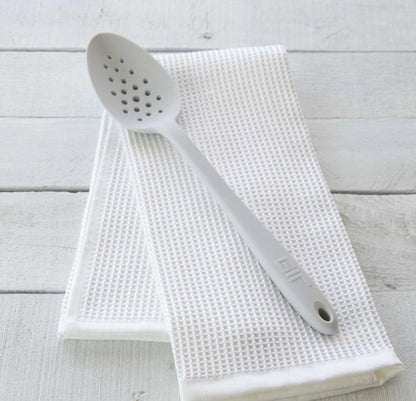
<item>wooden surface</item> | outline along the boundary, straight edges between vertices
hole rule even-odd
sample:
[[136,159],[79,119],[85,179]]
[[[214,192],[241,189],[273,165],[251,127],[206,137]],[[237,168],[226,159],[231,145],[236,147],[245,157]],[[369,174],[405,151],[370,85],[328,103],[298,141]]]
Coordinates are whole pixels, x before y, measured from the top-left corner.
[[[296,89],[302,104],[304,116],[312,119],[351,118],[370,119],[388,117],[416,118],[416,75],[413,68],[416,63],[416,52],[406,53],[372,53],[297,52],[289,54],[289,61]],[[23,52],[8,51],[0,53],[0,83],[2,90],[0,101],[0,109],[4,117],[99,117],[102,109],[90,85],[86,65],[84,52]]]
[[87,194],[99,123],[100,107],[91,90],[86,76],[84,50],[90,36],[99,31],[112,31],[126,35],[155,51],[172,51],[281,43],[287,46],[294,81],[318,157],[349,234],[381,316],[398,354],[407,369],[382,387],[334,398],[330,401],[416,401],[416,277],[416,23],[416,2],[386,0],[342,1],[338,0],[294,1],[259,0],[205,1],[178,0],[149,2],[103,0],[61,2],[19,0],[0,3],[0,259],[0,401],[30,400],[179,401],[171,350],[167,344],[122,342],[57,341],[56,332],[60,305],[74,254],[80,223]]
[[149,48],[172,49],[205,48],[256,45],[275,43],[284,43],[289,50],[374,51],[414,51],[416,44],[416,27],[414,20],[416,5],[413,0],[402,0],[398,2],[391,0],[352,0],[348,1],[332,0],[307,1],[303,0],[252,0],[209,0],[201,2],[186,0],[158,0],[137,2],[137,0],[100,0],[61,2],[53,2],[46,0],[14,0],[13,6],[6,2],[0,2],[0,24],[3,34],[0,40],[0,46],[5,49],[52,49],[79,50],[84,49],[90,37],[99,31],[113,31],[128,36]]

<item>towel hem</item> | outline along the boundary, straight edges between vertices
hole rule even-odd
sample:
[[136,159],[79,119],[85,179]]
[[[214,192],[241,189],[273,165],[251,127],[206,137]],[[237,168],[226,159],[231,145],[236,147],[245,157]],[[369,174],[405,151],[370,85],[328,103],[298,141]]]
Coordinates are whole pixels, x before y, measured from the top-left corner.
[[286,400],[309,401],[324,397],[333,396],[381,385],[405,368],[392,349],[345,360],[331,361],[316,365],[282,369],[262,373],[237,375],[232,377],[195,382],[180,381],[180,389],[183,401],[218,401],[222,400],[257,401]]
[[65,321],[60,324],[58,334],[61,339],[105,340],[127,340],[142,341],[165,342],[170,342],[169,334],[165,324],[158,322],[136,322],[110,321],[83,322],[75,321]]

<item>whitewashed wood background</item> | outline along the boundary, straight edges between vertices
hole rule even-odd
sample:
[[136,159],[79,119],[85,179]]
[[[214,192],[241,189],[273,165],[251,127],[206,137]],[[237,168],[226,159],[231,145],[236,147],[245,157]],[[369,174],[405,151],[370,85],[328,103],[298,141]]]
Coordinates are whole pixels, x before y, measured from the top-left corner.
[[99,31],[111,31],[125,35],[154,51],[171,51],[280,43],[286,46],[295,83],[319,159],[362,266],[379,311],[399,356],[408,369],[382,387],[329,399],[333,401],[416,401],[416,101],[416,2],[412,0],[314,0],[230,0],[194,1],[190,0],[152,1],[122,0],[58,1],[36,0],[1,0],[0,6],[0,400],[76,401],[179,401],[173,362],[169,344],[126,342],[58,341],[56,335],[60,304],[73,257],[88,187],[101,109],[87,81],[84,51],[90,37]]

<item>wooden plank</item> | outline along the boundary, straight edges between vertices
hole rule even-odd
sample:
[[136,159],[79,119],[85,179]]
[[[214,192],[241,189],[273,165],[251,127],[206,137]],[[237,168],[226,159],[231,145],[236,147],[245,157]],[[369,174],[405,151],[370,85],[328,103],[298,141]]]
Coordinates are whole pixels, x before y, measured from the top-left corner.
[[289,55],[289,62],[295,86],[304,114],[305,118],[372,118],[403,117],[408,118],[416,116],[416,76],[414,72],[416,64],[416,53],[393,54],[389,53],[352,54],[338,53],[334,54],[328,53],[296,53]]
[[416,195],[395,195],[379,196],[373,195],[369,196],[357,195],[334,195],[335,200],[338,208],[367,281],[372,291],[381,291],[389,288],[393,290],[416,290],[416,267],[413,263],[416,259],[416,231],[414,227],[416,219]]
[[318,159],[328,184],[332,191],[337,192],[409,193],[416,192],[416,165],[415,161],[416,153],[416,119],[378,119],[366,120],[362,119],[354,120],[335,119],[331,120],[312,120],[306,120]]
[[12,295],[0,295],[0,348],[0,400],[5,401],[32,400],[51,401],[61,400],[66,401],[85,401],[96,400],[105,401],[124,400],[141,401],[160,401],[179,400],[175,371],[169,344],[145,342],[87,341],[59,341],[57,337],[57,325],[62,295]]
[[[0,291],[64,291],[74,255],[78,237],[82,213],[87,194],[80,193],[31,192],[33,193],[0,193],[0,255]],[[334,195],[335,199],[371,290],[375,292],[389,290],[416,290],[415,267],[413,262],[416,258],[416,232],[413,227],[416,216],[416,195],[365,196],[361,195]]]
[[334,0],[322,0],[315,2],[304,0],[281,1],[267,0],[237,0],[225,2],[218,0],[198,2],[190,0],[177,0],[173,1],[155,0],[138,4],[133,0],[91,0],[87,2],[74,1],[63,4],[44,0],[15,0],[12,8],[6,1],[0,4],[0,47],[8,49],[22,48],[69,49],[84,49],[90,37],[101,31],[117,32],[138,41],[148,48],[208,48],[283,43],[290,49],[303,50],[415,50],[416,28],[414,21],[416,6],[413,0],[402,0],[399,5],[389,0],[350,1]]
[[40,118],[5,118],[0,120],[0,189],[4,191],[40,190],[64,190],[71,191],[88,190],[93,161],[99,132],[100,120],[95,118],[72,118],[68,119]]
[[[145,401],[179,401],[174,365],[169,344],[117,341],[59,341],[56,335],[59,310],[63,295],[0,294],[0,352],[2,356],[0,360],[0,400],[5,401],[32,400],[53,401],[57,400],[68,401],[76,400],[81,401],[99,400],[104,401],[122,400]],[[413,306],[416,301],[416,292],[376,292],[374,296],[377,307],[399,357],[406,365],[407,369],[381,387],[362,391],[339,397],[328,398],[327,401],[394,401],[401,400],[412,401],[416,400],[414,389],[416,385],[416,344],[414,334],[416,327]]]
[[[351,120],[336,119],[332,120],[307,120],[317,155],[331,190],[338,192],[398,192],[403,193],[416,192],[416,165],[415,161],[416,137],[416,119],[399,119]],[[32,118],[2,118],[0,122],[0,190],[6,191],[39,190],[54,190],[83,191],[88,190],[99,126],[99,118]]]
[[26,193],[0,193],[0,283],[0,290],[7,291],[64,291],[72,263],[79,233],[81,220],[87,195],[86,193],[71,193],[43,192],[39,193],[30,192]]
[[[291,53],[289,59],[295,84],[305,117],[310,118],[357,118],[416,117],[416,77],[414,73],[416,62],[416,53]],[[0,102],[1,117],[19,116],[46,117],[98,117],[102,110],[88,80],[84,53],[40,52],[0,52],[0,84],[2,91]]]

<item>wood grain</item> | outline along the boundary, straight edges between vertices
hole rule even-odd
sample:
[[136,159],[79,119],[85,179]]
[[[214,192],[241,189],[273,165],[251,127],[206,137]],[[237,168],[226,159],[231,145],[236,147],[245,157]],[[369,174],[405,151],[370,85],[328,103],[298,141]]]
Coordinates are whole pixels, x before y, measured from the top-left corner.
[[[83,210],[87,193],[30,192],[32,193],[0,193],[0,255],[0,291],[51,291],[64,292],[75,252]],[[334,197],[371,290],[375,292],[384,291],[403,291],[416,290],[416,270],[413,262],[416,258],[416,195],[365,196],[361,195],[335,195]]]
[[76,248],[80,225],[87,194],[83,193],[74,194],[70,193],[44,192],[38,193],[30,192],[22,193],[0,193],[0,255],[0,291],[38,291],[43,292],[64,290]]
[[[416,53],[291,53],[289,59],[293,78],[305,117],[314,119],[349,118],[384,118],[391,117],[416,118],[416,75],[413,70],[416,63]],[[102,110],[88,80],[84,53],[50,52],[0,52],[0,85],[2,89],[2,95],[0,99],[0,117],[99,117]]]
[[329,186],[333,192],[392,193],[415,193],[416,187],[416,119],[386,119],[334,119],[320,120],[314,119],[306,121],[319,162]]
[[[360,119],[352,120],[336,119],[330,120],[312,119],[307,122],[318,158],[328,183],[332,191],[339,192],[407,193],[416,192],[416,165],[415,161],[416,137],[416,119],[376,119],[370,120]],[[40,190],[88,191],[91,170],[99,128],[99,118],[2,118],[0,122],[0,190],[5,191]]]
[[[120,400],[133,401],[179,401],[178,389],[171,350],[168,344],[141,342],[113,341],[59,341],[56,336],[59,311],[62,300],[62,295],[9,294],[0,296],[0,399],[4,401],[36,400],[87,401],[93,400],[108,401]],[[383,386],[342,396],[329,398],[325,401],[395,401],[399,400],[415,401],[416,344],[414,334],[416,330],[413,307],[416,301],[416,291],[394,292],[387,291],[374,294],[374,300],[397,353],[406,366],[406,370]]]
[[88,190],[93,162],[99,131],[100,119],[92,118],[16,118],[2,118],[0,122],[0,190],[7,191],[38,190],[62,190],[71,191]]
[[370,288],[374,291],[379,291],[385,289],[400,290],[416,290],[416,267],[413,262],[416,258],[416,195],[406,195],[396,196],[392,195],[382,196],[334,195],[336,203]]
[[179,400],[175,370],[169,345],[147,342],[95,341],[57,341],[57,327],[62,295],[15,295],[0,295],[0,400],[5,401],[35,400],[44,401],[89,401],[93,400],[106,401],[133,401],[141,392],[146,397],[139,401],[156,401]]
[[401,0],[399,4],[389,0],[344,1],[340,0],[322,0],[313,2],[306,0],[279,1],[273,0],[237,0],[229,1],[213,0],[200,2],[191,0],[154,0],[150,2],[103,0],[52,2],[45,0],[15,0],[12,8],[6,1],[0,4],[0,47],[7,49],[26,48],[63,49],[84,49],[88,41],[95,33],[104,31],[115,32],[125,35],[149,48],[210,48],[284,43],[289,49],[302,50],[350,50],[355,51],[382,50],[415,50],[416,30],[414,20],[416,5],[413,0]]

